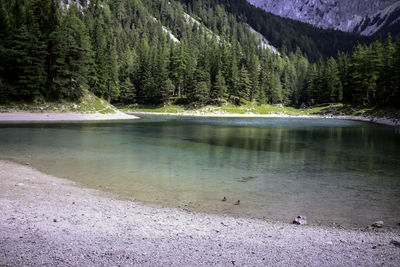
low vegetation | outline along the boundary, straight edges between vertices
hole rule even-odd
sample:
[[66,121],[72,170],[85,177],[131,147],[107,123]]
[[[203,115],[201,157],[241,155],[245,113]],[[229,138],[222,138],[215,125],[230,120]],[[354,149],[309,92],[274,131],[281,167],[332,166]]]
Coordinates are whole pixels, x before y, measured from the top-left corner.
[[99,98],[92,93],[86,91],[80,99],[81,100],[73,102],[69,101],[53,102],[49,102],[42,100],[37,100],[33,102],[29,103],[23,102],[13,102],[1,105],[0,106],[0,112],[31,112],[35,113],[46,112],[62,112],[60,113],[68,112],[91,113],[99,113],[104,114],[111,113],[115,113],[116,108],[103,99]]
[[394,108],[380,107],[357,107],[341,104],[327,104],[304,108],[296,108],[279,105],[273,105],[265,104],[261,105],[254,102],[246,102],[244,105],[238,106],[229,103],[219,106],[209,106],[199,107],[175,105],[156,106],[142,105],[133,105],[119,106],[120,110],[133,113],[144,112],[158,113],[181,114],[183,113],[188,114],[227,114],[272,115],[288,115],[292,116],[313,115],[320,115],[357,116],[367,116],[393,118],[400,118],[400,110]]

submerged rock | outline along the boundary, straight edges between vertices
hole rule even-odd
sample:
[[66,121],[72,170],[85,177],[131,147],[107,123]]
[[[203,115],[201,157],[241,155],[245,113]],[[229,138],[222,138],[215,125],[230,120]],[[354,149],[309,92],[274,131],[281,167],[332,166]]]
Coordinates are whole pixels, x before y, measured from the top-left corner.
[[305,225],[307,224],[307,220],[306,216],[298,216],[294,219],[293,224],[301,225]]
[[391,240],[391,242],[390,243],[395,246],[400,248],[400,242],[395,240]]
[[382,221],[378,221],[374,222],[371,226],[377,228],[382,228],[384,226],[384,222]]

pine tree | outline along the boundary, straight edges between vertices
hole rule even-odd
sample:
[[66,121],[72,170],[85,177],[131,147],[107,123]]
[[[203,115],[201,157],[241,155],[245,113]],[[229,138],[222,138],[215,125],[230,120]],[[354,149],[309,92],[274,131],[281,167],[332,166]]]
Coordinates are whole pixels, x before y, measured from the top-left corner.
[[172,95],[175,89],[175,87],[171,79],[168,78],[163,84],[163,87],[161,89],[161,100],[165,105],[166,103],[171,95]]
[[134,103],[136,96],[136,89],[134,83],[134,78],[137,71],[138,60],[136,52],[134,48],[128,48],[123,57],[123,60],[121,64],[119,81],[123,81],[120,84],[120,101],[126,104],[130,104]]
[[306,80],[305,85],[305,93],[304,100],[302,101],[306,102],[304,103],[311,106],[315,104],[314,94],[316,93],[314,91],[315,87],[315,83],[317,83],[318,76],[317,78],[318,73],[316,64],[310,64],[308,68]]
[[8,14],[3,1],[0,1],[0,59],[0,103],[4,103],[10,96],[10,90],[11,92],[10,86],[6,78],[4,78],[8,76],[7,71],[10,64],[10,60],[8,51],[8,47],[10,40],[9,38],[11,34],[10,33],[11,27]]
[[379,75],[379,79],[378,84],[379,91],[377,93],[378,101],[379,103],[388,104],[392,101],[392,91],[394,93],[397,82],[393,79],[395,70],[393,69],[394,65],[395,53],[395,48],[390,35],[388,35],[387,40],[384,46],[383,61],[383,66]]
[[201,105],[203,105],[209,101],[210,95],[210,77],[209,73],[205,71],[201,68],[197,68],[195,72],[195,84],[194,82],[193,87],[190,91],[190,93],[189,97],[193,102],[197,102]]
[[76,6],[72,6],[62,20],[60,25],[50,36],[50,40],[56,44],[52,49],[53,56],[55,60],[52,67],[53,71],[53,80],[52,85],[54,97],[59,98],[79,99],[83,93],[83,87],[86,87],[88,83],[88,74],[89,76],[88,62],[90,61],[91,49],[88,33],[84,24],[76,15]]
[[234,98],[238,97],[239,77],[239,71],[238,64],[236,56],[233,51],[230,69],[229,77],[230,77],[229,81],[229,85],[228,89],[229,99],[233,96]]
[[330,102],[336,103],[337,102],[342,102],[343,100],[343,91],[342,84],[339,77],[339,72],[337,64],[334,58],[330,57],[327,62],[325,76],[326,82],[326,86],[327,90],[330,94]]
[[138,52],[139,60],[138,72],[135,78],[135,86],[137,90],[136,93],[137,101],[140,103],[145,103],[147,90],[149,89],[152,83],[151,78],[151,57],[150,48],[148,44],[147,40],[143,39],[140,44]]
[[172,78],[175,84],[178,91],[177,94],[178,98],[181,98],[182,94],[182,86],[184,81],[186,65],[186,59],[187,55],[186,51],[185,44],[186,43],[182,42],[173,50],[173,52],[171,60],[171,70],[170,70]]
[[206,81],[201,81],[197,83],[195,89],[194,99],[202,106],[209,100],[209,92],[210,94],[209,86]]
[[254,52],[250,52],[251,55],[249,65],[250,65],[249,70],[249,77],[252,83],[252,85],[250,91],[249,100],[252,101],[255,99],[259,99],[260,95],[259,79],[260,75],[260,65],[258,59],[255,54]]
[[112,99],[117,98],[118,98],[120,91],[119,92],[118,75],[118,57],[116,49],[116,41],[114,36],[112,32],[110,30],[107,35],[106,44],[106,54],[107,72],[106,76],[107,98],[108,102],[110,103]]
[[153,65],[154,69],[152,71],[155,82],[153,90],[152,98],[151,102],[155,103],[159,102],[164,103],[166,102],[169,96],[171,87],[170,84],[166,84],[169,77],[169,69],[168,71],[169,63],[169,49],[167,43],[166,37],[163,35],[161,43],[156,53],[155,65]]
[[[36,23],[34,15],[30,8],[26,8],[24,16],[26,25],[18,19],[14,19],[15,25],[20,24],[19,28],[15,28],[12,38],[10,49],[8,51],[10,60],[9,63],[12,66],[10,71],[14,72],[11,82],[15,84],[14,96],[30,101],[35,99],[36,97],[40,97],[46,80],[46,74],[45,59],[47,55],[46,52],[46,44],[41,39],[41,33],[39,29],[39,25]],[[22,7],[13,6],[18,10],[22,9]]]
[[238,90],[239,102],[244,99],[248,100],[250,96],[250,92],[252,85],[247,69],[243,66],[242,67],[240,73],[239,83],[238,86]]
[[211,95],[211,99],[212,99],[214,103],[219,103],[220,101],[225,95],[227,91],[227,89],[224,77],[221,72],[222,71],[219,71],[216,77],[216,80],[213,87],[212,88]]
[[107,67],[107,48],[106,31],[104,28],[105,23],[104,18],[102,13],[103,9],[100,7],[99,0],[90,1],[89,9],[92,14],[93,19],[90,30],[91,44],[93,51],[93,75],[91,75],[89,82],[90,86],[90,90],[98,96],[105,96],[107,93]]
[[282,103],[283,99],[283,90],[281,81],[279,73],[272,73],[270,80],[270,86],[269,84],[270,90],[270,102],[271,104],[275,104]]

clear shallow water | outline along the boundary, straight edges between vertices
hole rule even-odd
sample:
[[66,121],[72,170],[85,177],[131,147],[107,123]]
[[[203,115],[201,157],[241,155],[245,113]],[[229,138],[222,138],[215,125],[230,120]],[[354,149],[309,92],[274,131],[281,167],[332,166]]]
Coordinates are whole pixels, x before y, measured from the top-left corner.
[[[202,118],[147,116],[141,120],[126,122],[0,124],[0,158],[26,162],[43,172],[77,181],[91,187],[105,189],[119,194],[124,198],[134,198],[140,201],[193,210],[289,221],[299,214],[307,215],[311,223],[365,225],[379,219],[392,226],[400,221],[400,136],[394,128],[359,122],[319,119]],[[240,198],[241,206],[233,205]],[[220,201],[226,195],[228,202]]]

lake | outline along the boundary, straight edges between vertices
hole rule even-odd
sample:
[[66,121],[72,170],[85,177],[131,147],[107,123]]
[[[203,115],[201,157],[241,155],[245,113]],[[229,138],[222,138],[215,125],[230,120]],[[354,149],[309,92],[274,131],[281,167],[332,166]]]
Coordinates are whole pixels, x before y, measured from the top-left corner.
[[[0,123],[0,158],[27,163],[45,173],[73,180],[87,186],[117,193],[122,199],[135,199],[145,203],[182,208],[188,210],[268,219],[289,222],[297,215],[306,215],[312,224],[368,225],[377,220],[384,220],[386,225],[393,226],[400,222],[400,135],[394,128],[361,122],[326,119],[280,118],[202,118],[146,115],[141,120],[114,122],[29,123]],[[220,201],[224,197],[228,198],[226,202]],[[240,205],[233,204],[240,199]]]

